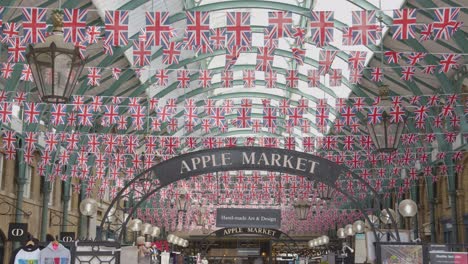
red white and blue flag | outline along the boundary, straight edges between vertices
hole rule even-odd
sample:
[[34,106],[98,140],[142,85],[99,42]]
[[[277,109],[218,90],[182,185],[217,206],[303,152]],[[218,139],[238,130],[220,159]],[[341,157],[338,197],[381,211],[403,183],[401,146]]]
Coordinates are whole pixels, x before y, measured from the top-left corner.
[[29,124],[35,123],[39,123],[39,119],[42,111],[43,105],[44,104],[40,104],[33,102],[26,102],[22,105],[24,106],[24,110],[23,113],[25,122]]
[[274,58],[273,54],[274,52],[274,48],[266,46],[264,47],[259,47],[258,50],[257,59],[256,70],[261,71],[267,72],[272,70],[272,66]]
[[12,104],[8,102],[1,102],[0,105],[0,122],[3,123],[9,123],[11,122],[12,112]]
[[187,40],[185,44],[190,47],[193,46],[210,45],[210,37],[211,33],[210,28],[210,16],[209,12],[201,12],[198,11],[194,12],[186,12],[187,20],[186,30],[186,34]]
[[47,9],[43,8],[33,8],[27,7],[22,9],[23,17],[23,23],[22,21],[24,40],[25,38],[25,43],[36,43],[45,41],[45,35],[47,27],[46,21],[46,17]]
[[151,48],[148,41],[137,40],[133,40],[133,56],[134,62],[133,60],[133,65],[140,67],[143,67],[150,64],[151,52]]
[[20,36],[16,38],[10,39],[8,42],[8,47],[7,49],[9,57],[8,58],[8,62],[21,62],[25,61],[25,57],[26,47],[24,40]]
[[268,88],[276,88],[277,86],[277,75],[276,71],[267,71],[263,74],[265,74],[265,87]]
[[461,54],[443,54],[442,57],[439,62],[441,67],[439,71],[439,73],[447,73],[450,69],[455,68],[455,69],[458,68],[458,61],[461,57]]
[[200,69],[199,76],[200,87],[205,88],[210,88],[211,86],[211,78],[212,80],[211,71],[209,70],[201,70]]
[[383,69],[379,67],[375,67],[371,68],[371,80],[374,82],[382,82],[383,78]]
[[291,12],[281,11],[272,11],[268,13],[269,20],[268,18],[268,25],[267,29],[266,29],[270,38],[276,39],[288,37],[291,37],[292,33],[292,25],[293,21]]
[[331,11],[318,11],[316,12],[312,11],[310,19],[311,39],[312,43],[313,43],[318,47],[322,47],[333,41],[334,29],[334,13]]
[[88,76],[87,74],[88,80],[88,85],[93,86],[99,86],[101,77],[101,68],[91,67],[89,67],[88,70]]
[[221,74],[221,79],[222,87],[225,88],[231,88],[233,85],[233,72],[231,71],[222,71]]
[[337,53],[337,51],[327,50],[320,50],[319,57],[319,68],[318,66],[319,74],[322,75],[326,75],[330,70],[334,60]]
[[310,69],[312,70],[308,70],[308,87],[319,87],[320,83],[320,76],[319,71],[315,69]]
[[87,35],[86,40],[87,40],[89,44],[93,44],[98,42],[98,38],[100,37],[101,33],[101,27],[97,26],[88,26],[86,32]]
[[348,60],[349,69],[357,69],[357,68],[361,69],[364,67],[366,60],[367,52],[365,51],[351,51]]
[[50,115],[51,121],[54,126],[62,125],[65,124],[65,118],[67,114],[66,107],[66,105],[62,104],[52,104],[51,106],[51,110]]
[[165,87],[168,85],[169,79],[168,70],[164,69],[158,69],[157,71],[156,69],[155,80],[156,78],[156,83],[158,86]]
[[251,42],[252,34],[250,24],[250,12],[227,12],[227,26],[226,24],[227,46],[251,47]]
[[352,11],[352,25],[350,29],[353,37],[353,45],[367,45],[371,44],[375,45],[379,38],[378,34],[380,33],[380,28],[377,24],[376,13],[374,10],[370,11],[366,10],[367,11]]
[[124,46],[128,44],[128,33],[129,15],[129,11],[118,10],[116,11],[105,11],[105,41],[108,45],[115,46]]
[[449,40],[452,36],[460,26],[462,22],[457,22],[458,17],[460,12],[460,8],[454,8],[442,8],[434,10],[435,16],[434,22],[432,23],[434,35],[434,39],[442,39]]
[[393,11],[393,23],[392,27],[393,35],[393,39],[406,40],[412,38],[413,40],[416,36],[415,32],[416,28],[416,23],[417,9],[397,9]]
[[304,63],[305,58],[306,50],[299,48],[292,48],[292,52],[294,60],[295,60],[298,65],[303,65]]
[[251,88],[255,87],[255,71],[253,70],[243,70],[243,76],[244,88]]
[[290,88],[298,88],[299,77],[298,76],[298,71],[296,70],[287,70],[286,75],[286,86]]
[[190,74],[188,70],[178,70],[177,72],[178,88],[189,88],[190,84]]
[[251,116],[251,108],[242,107],[238,109],[237,110],[237,114],[236,123],[238,128],[246,128],[250,127],[252,123]]
[[341,86],[342,82],[342,70],[340,69],[331,69],[329,76],[329,82],[331,87],[336,87]]
[[12,39],[16,38],[20,36],[20,32],[19,32],[21,24],[22,23],[13,22],[3,23],[3,31],[2,29],[3,35],[3,42],[6,42]]
[[174,64],[178,64],[181,53],[183,43],[177,42],[171,42],[170,44],[163,49],[163,63],[169,65]]
[[86,9],[64,9],[63,26],[64,37],[64,41],[73,43],[82,42],[86,41],[86,21],[88,10]]
[[226,37],[225,32],[226,34],[226,29],[224,28],[214,28],[216,29],[211,29],[210,44],[214,46],[212,47],[216,50],[223,49],[226,45]]
[[159,46],[163,45],[166,46],[170,43],[170,39],[174,34],[173,32],[174,30],[170,25],[168,21],[169,16],[169,12],[146,12],[146,30],[149,43],[153,46]]
[[368,108],[367,121],[367,123],[372,125],[381,123],[382,119],[383,109],[382,107],[373,106]]

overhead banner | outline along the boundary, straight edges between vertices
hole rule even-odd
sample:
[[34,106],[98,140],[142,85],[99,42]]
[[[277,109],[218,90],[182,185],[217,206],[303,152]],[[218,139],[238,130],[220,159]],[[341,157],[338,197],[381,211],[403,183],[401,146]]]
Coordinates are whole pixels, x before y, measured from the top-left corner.
[[277,209],[256,209],[234,208],[218,208],[216,218],[216,227],[245,227],[274,228],[279,229],[281,225],[281,211]]
[[216,231],[215,234],[217,237],[221,237],[237,235],[251,234],[271,237],[278,238],[281,236],[282,232],[276,229],[267,228],[247,227],[240,227],[236,228],[227,228],[221,229]]

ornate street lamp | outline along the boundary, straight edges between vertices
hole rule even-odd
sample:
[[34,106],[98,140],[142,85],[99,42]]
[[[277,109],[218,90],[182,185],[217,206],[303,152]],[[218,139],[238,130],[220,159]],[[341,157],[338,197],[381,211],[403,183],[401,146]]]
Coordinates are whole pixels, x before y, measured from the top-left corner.
[[402,200],[399,204],[398,210],[403,217],[407,218],[414,217],[417,213],[418,212],[417,205],[413,200],[409,199],[404,199],[406,200]]
[[179,195],[176,200],[176,206],[178,211],[181,212],[187,212],[188,204],[189,206],[188,196],[186,192],[187,191],[181,191],[179,194]]
[[45,42],[33,45],[29,45],[29,51],[26,56],[32,72],[33,78],[39,92],[39,95],[42,101],[48,103],[64,103],[68,102],[75,88],[82,71],[85,63],[85,59],[81,57],[78,47],[64,41],[63,30],[63,15],[59,10],[54,10],[52,16],[52,21],[54,26],[52,34],[45,39]]
[[90,239],[90,225],[91,225],[90,221],[91,217],[93,217],[96,215],[97,211],[97,201],[91,198],[87,198],[83,200],[82,200],[80,204],[79,210],[82,215],[87,217],[87,235],[86,239]]
[[[381,114],[382,120],[378,123],[368,123],[367,128],[370,136],[373,142],[376,147],[377,151],[382,152],[394,152],[398,148],[403,130],[405,126],[406,122],[406,118],[404,116],[403,121],[392,122],[389,114],[384,110]],[[379,93],[382,101],[388,101],[388,86],[385,85],[380,87]],[[394,111],[398,111],[402,116],[404,113],[403,109],[398,106]]]
[[307,201],[303,200],[298,200],[300,201],[296,201],[293,205],[295,213],[295,214],[298,220],[306,220],[308,212],[311,206]]

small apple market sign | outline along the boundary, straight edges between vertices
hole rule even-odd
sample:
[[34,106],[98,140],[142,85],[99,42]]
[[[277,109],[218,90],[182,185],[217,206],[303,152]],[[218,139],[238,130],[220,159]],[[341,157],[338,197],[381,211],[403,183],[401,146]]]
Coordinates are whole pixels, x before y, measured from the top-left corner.
[[207,173],[218,171],[255,170],[273,171],[307,177],[311,180],[317,180],[332,185],[343,171],[343,167],[326,159],[306,153],[283,149],[259,147],[238,147],[234,148],[220,148],[197,152],[197,156],[192,153],[185,154],[158,164],[155,173],[161,175],[171,175],[171,177],[160,177],[161,185],[166,185],[179,180]]
[[218,237],[222,237],[229,236],[238,235],[251,234],[276,238],[278,239],[281,236],[282,232],[276,229],[266,228],[259,228],[251,227],[243,228],[240,227],[236,228],[226,228],[215,231],[215,235]]

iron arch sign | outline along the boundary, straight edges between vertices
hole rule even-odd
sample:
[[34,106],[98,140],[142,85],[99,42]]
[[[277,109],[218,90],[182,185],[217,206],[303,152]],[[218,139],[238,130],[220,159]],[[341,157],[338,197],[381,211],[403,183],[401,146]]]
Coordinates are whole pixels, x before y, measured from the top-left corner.
[[[374,198],[381,203],[378,193],[366,181],[345,167],[323,158],[307,153],[284,149],[260,147],[234,147],[232,148],[225,148],[207,149],[180,155],[157,164],[136,176],[125,185],[117,194],[110,204],[102,219],[100,227],[104,230],[108,217],[115,206],[122,206],[121,201],[135,183],[139,181],[156,181],[160,184],[151,185],[150,190],[140,196],[130,209],[121,208],[129,215],[134,215],[137,209],[148,199],[162,188],[180,180],[187,179],[195,176],[223,171],[250,170],[272,171],[305,177],[310,180],[322,182],[340,192],[345,196],[362,212],[364,219],[369,220],[357,198],[335,184],[339,176],[344,173],[349,173],[353,179],[358,181],[374,194]],[[391,213],[390,218],[396,233],[397,240],[400,240],[396,222]],[[121,231],[125,228],[131,217],[122,220]],[[377,242],[379,240],[374,225],[370,225]],[[123,232],[120,232],[120,239],[123,239]]]
[[292,174],[306,177],[310,180],[315,180],[324,182],[329,184],[334,183],[343,171],[343,167],[326,159],[316,156],[301,152],[284,149],[269,148],[261,147],[237,147],[235,148],[221,148],[201,151],[182,155],[163,162],[150,169],[156,173],[165,176],[158,178],[161,184],[166,185],[179,180],[211,172],[243,170],[255,170],[272,171]]

